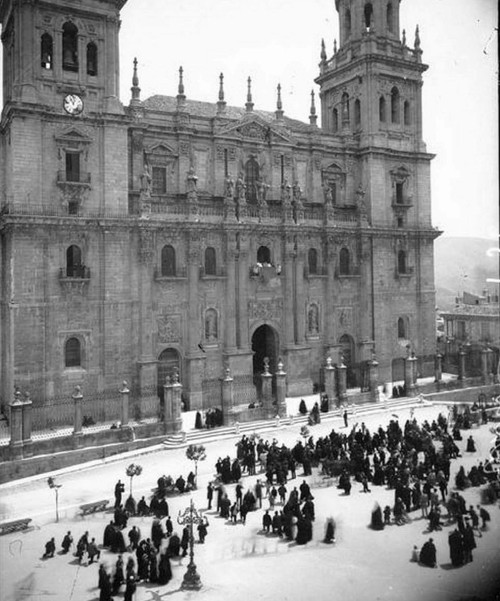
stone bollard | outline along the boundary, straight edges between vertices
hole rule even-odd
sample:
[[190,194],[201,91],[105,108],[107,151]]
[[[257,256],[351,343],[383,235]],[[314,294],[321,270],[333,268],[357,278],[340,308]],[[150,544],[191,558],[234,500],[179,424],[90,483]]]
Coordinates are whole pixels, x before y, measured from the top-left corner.
[[435,356],[435,360],[434,364],[435,370],[435,383],[439,384],[441,382],[442,378],[442,361],[443,357],[442,354],[438,351]]
[[269,359],[266,357],[264,360],[264,371],[261,375],[262,387],[262,404],[264,408],[266,414],[266,418],[272,418],[275,412],[275,408],[273,407],[272,386],[272,375],[269,371]]
[[283,369],[283,363],[280,357],[278,361],[277,370],[275,375],[276,379],[277,405],[277,411],[279,416],[284,416],[287,414],[286,401],[286,373]]
[[77,385],[74,390],[72,396],[74,403],[74,426],[73,435],[75,442],[75,446],[79,447],[82,446],[82,439],[83,435],[82,428],[82,404],[83,396],[80,385]]
[[379,401],[378,376],[378,367],[379,363],[375,360],[375,354],[373,357],[368,363],[369,377],[369,387],[371,399],[374,403]]
[[129,400],[130,392],[127,381],[123,381],[122,388],[120,391],[121,397],[121,410],[120,419],[122,428],[127,426],[129,421]]
[[9,405],[10,409],[10,454],[12,459],[18,459],[22,458],[23,452],[23,436],[22,432],[23,430],[22,415],[23,405],[21,393],[16,386],[14,393],[14,397]]
[[234,396],[233,385],[234,380],[231,375],[230,368],[226,367],[224,372],[224,376],[220,378],[221,384],[222,405],[223,419],[224,425],[230,425],[233,421],[234,417],[233,416]]
[[31,435],[32,433],[32,403],[29,392],[25,392],[25,396],[23,404],[22,412],[23,448],[23,457],[31,457],[33,454],[33,443]]
[[413,351],[410,356],[406,357],[404,365],[405,373],[404,372],[405,379],[404,379],[406,394],[407,397],[412,397],[416,395],[415,377],[417,360]]
[[466,353],[461,345],[459,349],[458,358],[458,379],[461,383],[463,388],[465,386],[466,370]]
[[338,406],[338,401],[335,369],[332,363],[331,357],[327,357],[326,362],[324,369],[324,377],[325,393],[328,397],[328,410],[330,411],[333,405]]
[[337,367],[338,383],[338,392],[339,406],[345,404],[347,400],[347,368],[343,362],[343,358],[341,358],[340,363]]

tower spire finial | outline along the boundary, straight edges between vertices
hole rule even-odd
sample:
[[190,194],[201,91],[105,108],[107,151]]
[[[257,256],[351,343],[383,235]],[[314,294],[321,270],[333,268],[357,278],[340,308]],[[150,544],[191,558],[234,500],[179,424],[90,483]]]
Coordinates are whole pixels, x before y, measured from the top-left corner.
[[281,93],[281,85],[282,84],[278,83],[277,88],[277,110],[275,111],[276,119],[280,121],[283,119],[284,111],[282,110],[283,104],[282,106]]
[[133,61],[133,72],[131,92],[132,93],[131,104],[135,104],[140,103],[140,92],[141,90],[139,86],[139,80],[137,70],[137,66],[138,62],[136,56]]
[[226,104],[224,97],[224,89],[223,84],[224,76],[222,72],[221,71],[219,78],[220,82],[219,86],[219,90],[217,106],[217,114],[221,114],[225,112]]
[[421,41],[420,38],[419,31],[419,27],[417,24],[415,32],[415,37],[414,46],[415,50],[420,50]]
[[315,97],[314,90],[311,90],[311,102],[310,113],[309,118],[310,124],[316,126],[317,124],[317,119],[315,103]]
[[337,52],[337,41],[335,37],[334,42],[333,51],[335,55]]
[[252,112],[254,104],[252,100],[251,83],[251,77],[249,76],[247,80],[247,94],[246,111],[248,112]]
[[181,65],[179,68],[179,81],[178,85],[177,104],[178,108],[183,108],[185,105],[186,98],[185,94],[185,90],[183,80],[183,68]]
[[403,29],[402,34],[402,43],[403,47],[406,47],[406,31],[407,30]]
[[326,52],[324,39],[322,39],[321,42],[321,52],[320,54],[321,62],[325,62],[327,58]]

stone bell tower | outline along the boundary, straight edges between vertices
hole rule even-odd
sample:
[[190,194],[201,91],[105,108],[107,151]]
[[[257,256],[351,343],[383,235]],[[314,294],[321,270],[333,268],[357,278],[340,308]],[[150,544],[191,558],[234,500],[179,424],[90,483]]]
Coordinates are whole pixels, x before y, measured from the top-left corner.
[[[362,194],[372,232],[376,229],[380,231],[372,243],[371,255],[379,257],[372,267],[373,287],[373,318],[376,348],[392,349],[393,357],[403,352],[403,341],[415,348],[418,354],[433,352],[434,341],[433,327],[434,315],[433,239],[438,235],[431,225],[430,163],[434,155],[427,153],[422,133],[422,75],[428,68],[422,61],[420,33],[417,24],[411,48],[400,22],[400,0],[335,0],[339,18],[340,43],[334,42],[332,55],[328,58],[324,42],[321,50],[320,73],[316,80],[320,87],[322,129],[342,144],[350,156],[355,187]],[[399,316],[407,326],[401,336],[390,338],[394,329],[394,316]],[[390,362],[390,355],[381,359]]]

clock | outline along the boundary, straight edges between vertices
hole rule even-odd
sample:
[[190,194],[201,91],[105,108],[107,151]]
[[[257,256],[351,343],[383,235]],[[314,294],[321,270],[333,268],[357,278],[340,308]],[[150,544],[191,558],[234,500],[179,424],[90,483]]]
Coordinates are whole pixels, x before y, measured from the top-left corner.
[[82,112],[84,107],[82,99],[78,95],[74,94],[69,94],[64,97],[63,104],[64,109],[68,114],[73,115],[78,115]]

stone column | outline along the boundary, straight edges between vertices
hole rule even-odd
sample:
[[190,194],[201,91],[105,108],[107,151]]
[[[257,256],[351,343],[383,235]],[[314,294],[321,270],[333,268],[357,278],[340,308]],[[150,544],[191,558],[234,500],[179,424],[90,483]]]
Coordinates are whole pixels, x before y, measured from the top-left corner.
[[188,294],[187,322],[187,352],[186,354],[187,390],[189,398],[189,406],[191,410],[201,409],[202,405],[202,375],[204,371],[203,363],[206,358],[205,354],[199,349],[198,345],[202,337],[202,329],[204,325],[201,321],[198,293],[199,285],[199,243],[198,236],[193,233],[188,239],[189,245],[187,260]]
[[379,363],[375,360],[375,356],[373,353],[372,359],[368,361],[369,379],[369,386],[371,399],[374,403],[379,401],[378,378],[378,367]]
[[269,418],[273,417],[275,413],[275,409],[273,408],[272,385],[272,375],[269,371],[269,360],[266,356],[264,359],[264,371],[261,375],[262,385],[262,398],[261,400],[266,412],[266,416]]
[[415,375],[416,364],[417,360],[413,352],[409,356],[405,358],[405,362],[404,367],[405,371],[404,376],[405,376],[404,383],[405,384],[406,396],[411,397],[416,396]]
[[284,296],[283,300],[284,308],[283,312],[284,326],[284,346],[293,346],[295,342],[294,325],[293,294],[293,263],[295,255],[293,236],[288,236],[285,242],[284,263],[283,269],[284,275]]
[[466,352],[464,351],[462,346],[459,347],[458,358],[458,379],[464,386],[464,381],[466,377]]
[[336,262],[335,244],[333,238],[329,237],[328,240],[326,252],[326,266],[327,272],[325,298],[324,318],[325,330],[325,344],[329,355],[332,351],[332,347],[335,342],[335,334],[334,311],[333,307],[334,301],[335,266]]
[[442,379],[442,361],[443,357],[438,351],[435,356],[434,364],[435,370],[435,382],[439,384]]
[[489,383],[489,360],[490,348],[484,347],[481,351],[481,373],[483,382],[485,385]]
[[74,404],[74,426],[73,437],[74,437],[76,446],[78,447],[82,445],[82,404],[83,396],[81,391],[81,387],[77,385],[72,396]]
[[225,341],[225,352],[230,352],[236,350],[236,272],[235,249],[236,243],[233,236],[228,236],[227,245],[227,270],[225,302],[226,310],[224,327]]
[[286,373],[283,369],[283,363],[280,357],[278,361],[277,370],[275,375],[276,379],[276,383],[277,397],[276,401],[277,405],[277,414],[281,417],[285,417],[287,413],[286,400]]
[[23,404],[22,414],[23,448],[23,457],[29,457],[33,455],[33,442],[31,437],[32,429],[32,402],[30,396],[28,392],[26,392]]
[[10,409],[10,453],[11,459],[18,459],[22,458],[23,450],[23,429],[22,416],[23,404],[21,394],[18,388],[16,387],[13,399],[9,405]]
[[130,392],[127,381],[123,381],[122,388],[120,391],[121,397],[121,405],[120,420],[122,428],[128,426],[129,416],[129,398]]
[[338,395],[339,405],[342,405],[347,402],[347,382],[346,378],[347,374],[347,368],[343,361],[343,357],[341,356],[339,365],[337,366],[338,388]]
[[304,278],[304,257],[305,251],[301,242],[296,254],[295,269],[295,302],[296,324],[296,343],[303,346],[305,339],[305,319],[304,286],[303,282]]
[[249,346],[248,311],[248,283],[249,277],[248,254],[248,241],[246,236],[240,235],[240,245],[238,261],[238,330],[239,334],[238,339],[238,347],[243,350],[248,350]]
[[179,382],[177,372],[169,380],[168,376],[164,385],[164,400],[165,404],[164,421],[166,433],[175,433],[180,432],[182,428],[181,405],[182,386]]
[[331,410],[334,406],[338,405],[338,399],[336,386],[335,369],[332,363],[331,357],[327,357],[326,362],[324,369],[324,374],[325,394],[328,396],[329,402],[328,410]]
[[163,420],[165,425],[165,429],[167,432],[167,425],[171,423],[173,418],[172,390],[172,382],[170,376],[165,377],[165,382],[163,386],[164,392],[164,405]]
[[234,413],[233,409],[234,403],[233,380],[230,369],[227,367],[222,378],[220,378],[221,382],[222,407],[223,415],[223,421],[224,425],[232,425],[234,422]]

